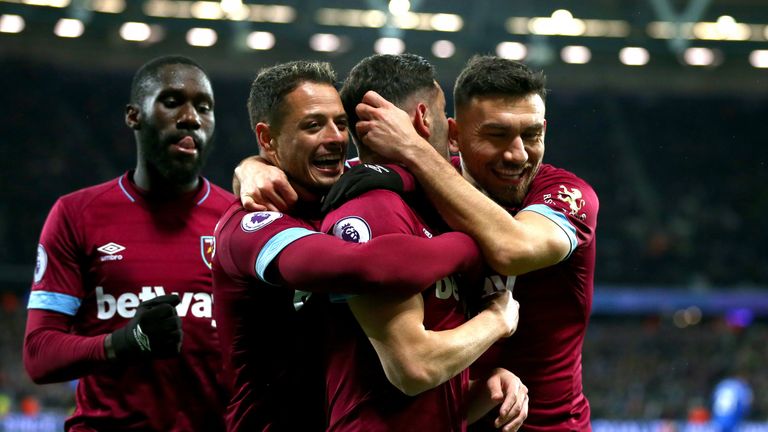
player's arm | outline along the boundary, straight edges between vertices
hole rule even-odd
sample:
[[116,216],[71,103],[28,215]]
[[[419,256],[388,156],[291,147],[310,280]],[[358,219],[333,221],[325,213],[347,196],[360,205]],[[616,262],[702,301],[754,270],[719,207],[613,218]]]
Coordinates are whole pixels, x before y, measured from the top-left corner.
[[34,382],[40,384],[65,381],[73,379],[92,373],[94,367],[116,361],[130,361],[142,358],[163,358],[175,356],[180,352],[182,336],[181,322],[174,307],[181,301],[177,295],[165,295],[143,302],[137,307],[135,316],[125,325],[110,333],[91,336],[72,334],[73,316],[53,310],[32,308],[28,310],[27,324],[24,342],[23,359],[26,370]]
[[376,351],[388,380],[406,395],[415,395],[442,384],[468,367],[498,339],[509,336],[516,330],[518,317],[519,305],[508,290],[494,296],[487,308],[461,326],[449,330],[437,331],[426,330],[423,323],[424,317],[423,297],[419,294],[409,297],[375,294],[357,296],[347,300],[350,308]]
[[472,424],[479,420],[494,408],[498,407],[498,415],[494,418],[493,426],[505,432],[518,430],[527,417],[529,400],[527,387],[523,384],[517,376],[505,369],[497,368],[490,372],[487,376],[480,379],[470,381],[470,385],[467,398],[467,415],[468,423]]
[[28,311],[23,353],[23,362],[28,374],[35,383],[42,384],[66,381],[81,377],[91,372],[93,368],[106,361],[107,357],[104,345],[106,334],[88,337],[71,334],[72,316],[57,312],[39,309],[31,309]]
[[395,294],[413,294],[422,291],[435,281],[457,272],[463,272],[481,265],[482,258],[475,242],[464,233],[452,232],[426,239],[404,234],[390,234],[377,237],[366,243],[350,243],[329,235],[321,234],[307,236],[297,240],[283,249],[272,264],[282,285],[304,291],[349,294],[380,292]]
[[[517,275],[552,265],[567,257],[572,247],[571,240],[559,225],[541,214],[524,211],[513,217],[505,210],[466,181],[431,145],[416,133],[407,114],[390,103],[374,92],[368,92],[356,110],[361,119],[357,126],[358,133],[369,147],[388,158],[403,163],[417,179],[445,220],[453,228],[467,233],[478,242],[489,265],[502,274]],[[398,146],[386,145],[392,142],[399,142]]]
[[290,184],[284,172],[261,157],[257,155],[242,160],[235,169],[233,177],[233,193],[240,198],[244,208],[250,211],[275,211],[284,212],[289,210],[298,200],[298,195]]

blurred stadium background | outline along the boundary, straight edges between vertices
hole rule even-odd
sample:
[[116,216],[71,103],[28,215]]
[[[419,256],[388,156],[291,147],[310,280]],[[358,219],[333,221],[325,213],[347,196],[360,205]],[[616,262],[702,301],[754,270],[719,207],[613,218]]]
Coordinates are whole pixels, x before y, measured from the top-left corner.
[[61,430],[61,419],[73,406],[73,384],[33,386],[20,364],[26,298],[33,270],[37,237],[48,210],[59,195],[111,178],[134,165],[134,143],[122,119],[133,71],[150,57],[176,52],[198,59],[211,73],[217,100],[217,147],[204,173],[216,183],[227,188],[236,162],[256,149],[244,108],[250,80],[260,67],[301,57],[332,62],[342,78],[359,59],[375,52],[415,52],[435,63],[446,91],[469,55],[495,52],[545,70],[549,78],[547,161],[570,169],[591,182],[601,198],[594,311],[583,353],[585,392],[591,400],[595,431],[713,431],[713,388],[725,377],[739,377],[750,385],[754,401],[741,430],[768,430],[768,247],[764,218],[768,211],[768,6],[764,0],[586,0],[578,1],[446,0],[277,0],[270,4],[251,1],[89,0],[0,0],[0,122],[2,156],[0,160],[0,407],[0,431]]

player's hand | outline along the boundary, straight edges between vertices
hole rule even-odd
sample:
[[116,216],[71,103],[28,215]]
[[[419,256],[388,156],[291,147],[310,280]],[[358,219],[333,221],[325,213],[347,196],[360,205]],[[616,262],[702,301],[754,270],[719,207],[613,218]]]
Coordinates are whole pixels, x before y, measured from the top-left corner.
[[519,318],[519,304],[513,297],[511,291],[507,290],[503,290],[486,297],[487,304],[486,309],[490,310],[498,314],[501,319],[502,326],[505,330],[505,337],[511,336],[517,329]]
[[249,211],[271,211],[286,212],[298,201],[298,195],[290,184],[287,177],[283,171],[271,165],[259,156],[252,156],[243,160],[235,169],[233,179],[233,193],[239,197],[244,208]]
[[412,192],[415,188],[415,179],[408,171],[401,167],[394,165],[361,164],[348,169],[333,186],[323,200],[322,211],[327,212],[340,206],[344,203],[371,190],[384,189],[400,194]]
[[180,302],[179,296],[174,294],[159,296],[143,302],[137,307],[135,315],[125,326],[115,331],[107,337],[106,345],[108,357],[120,359],[129,358],[133,356],[147,356],[157,358],[162,358],[174,356],[180,353],[183,333],[181,320],[175,308]]
[[505,432],[516,431],[520,428],[527,416],[528,412],[528,389],[520,380],[516,375],[505,369],[497,368],[487,380],[486,385],[490,395],[491,400],[499,404],[498,415],[494,420],[494,426]]
[[[417,158],[415,152],[421,149],[433,150],[432,146],[424,139],[414,127],[415,123],[418,128],[421,122],[414,123],[409,114],[391,103],[374,91],[367,91],[361,102],[356,107],[356,112],[359,117],[356,127],[357,134],[365,145],[378,154],[388,159],[402,163],[412,162]],[[430,133],[427,129],[421,133]],[[416,116],[421,116],[420,111]]]

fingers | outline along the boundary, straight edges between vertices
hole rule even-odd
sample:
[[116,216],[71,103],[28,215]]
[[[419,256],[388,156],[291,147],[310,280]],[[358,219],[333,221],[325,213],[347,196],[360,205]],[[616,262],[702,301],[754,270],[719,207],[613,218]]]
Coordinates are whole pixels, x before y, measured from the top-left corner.
[[258,204],[251,195],[246,194],[240,196],[241,203],[244,209],[251,212],[260,211],[267,211],[269,210],[266,206]]
[[174,294],[158,296],[154,298],[147,301],[142,302],[140,306],[148,309],[160,305],[165,304],[169,305],[173,307],[177,306],[181,301],[179,295]]
[[366,104],[371,106],[375,108],[384,106],[389,103],[386,99],[376,92],[372,90],[370,90],[365,93],[362,100],[362,104]]
[[284,181],[276,182],[275,187],[276,192],[281,196],[286,204],[291,207],[297,203],[298,199],[298,194],[292,187],[286,178]]
[[513,432],[518,430],[522,425],[527,417],[528,411],[528,405],[529,399],[527,394],[526,394],[523,401],[522,408],[519,414],[503,426],[502,431],[505,432]]

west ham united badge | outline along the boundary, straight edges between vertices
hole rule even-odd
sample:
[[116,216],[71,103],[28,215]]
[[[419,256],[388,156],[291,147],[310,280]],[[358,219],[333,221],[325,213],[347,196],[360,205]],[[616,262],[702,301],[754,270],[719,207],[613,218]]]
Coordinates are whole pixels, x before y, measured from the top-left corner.
[[200,239],[201,254],[203,261],[209,269],[212,267],[212,259],[215,253],[215,236],[201,236]]

